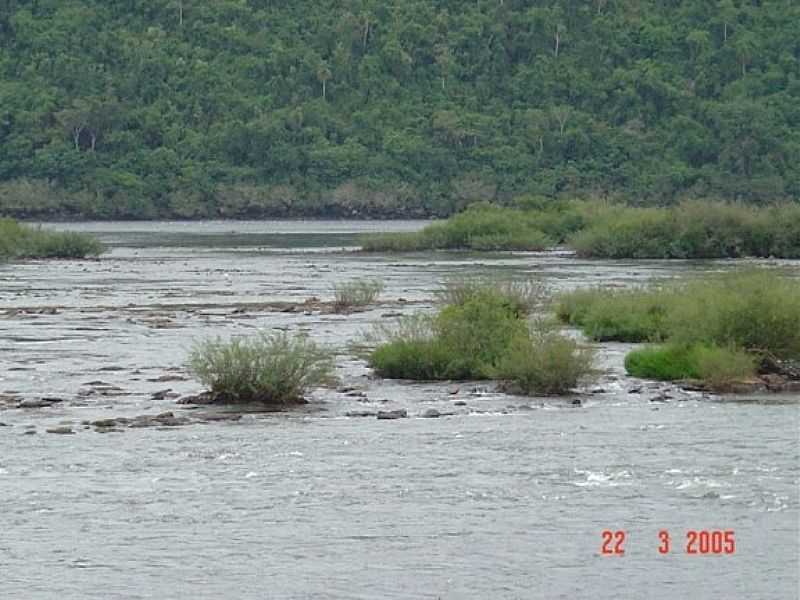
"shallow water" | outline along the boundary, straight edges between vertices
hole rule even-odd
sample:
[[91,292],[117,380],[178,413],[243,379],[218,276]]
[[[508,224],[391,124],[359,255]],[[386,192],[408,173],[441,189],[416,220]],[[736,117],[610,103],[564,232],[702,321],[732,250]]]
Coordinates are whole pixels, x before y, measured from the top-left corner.
[[[0,393],[16,392],[24,397],[57,396],[65,401],[49,408],[0,410],[0,499],[4,510],[0,552],[3,598],[618,598],[798,598],[800,550],[800,399],[795,395],[711,398],[644,383],[624,377],[622,361],[628,345],[604,344],[600,360],[606,372],[575,407],[568,400],[506,396],[484,383],[409,384],[376,380],[347,346],[374,322],[430,307],[433,292],[446,276],[477,273],[540,278],[555,290],[594,284],[631,285],[649,280],[735,268],[740,261],[582,261],[564,253],[364,255],[352,252],[359,231],[416,229],[420,222],[257,222],[249,223],[110,223],[54,226],[96,232],[112,249],[100,261],[30,262],[0,266]],[[158,412],[192,413],[172,399],[153,400],[152,392],[191,393],[201,389],[184,371],[185,352],[198,337],[249,333],[265,328],[301,329],[337,350],[337,370],[343,384],[363,392],[361,397],[334,390],[317,390],[310,405],[292,414],[247,414],[239,422],[136,429],[104,434],[80,427],[81,420]],[[331,298],[333,283],[358,276],[379,277],[387,284],[380,305],[360,314],[334,315],[301,306],[306,297]],[[686,555],[687,530],[735,530],[734,555]],[[602,530],[627,531],[624,556],[602,556]],[[348,417],[349,412],[406,408],[411,418],[393,421]],[[658,553],[660,529],[670,531],[673,547],[667,556]],[[64,421],[73,425],[78,435],[52,435],[44,431]],[[416,418],[428,408],[451,414],[437,419]],[[274,302],[296,303],[296,312],[275,312]]]

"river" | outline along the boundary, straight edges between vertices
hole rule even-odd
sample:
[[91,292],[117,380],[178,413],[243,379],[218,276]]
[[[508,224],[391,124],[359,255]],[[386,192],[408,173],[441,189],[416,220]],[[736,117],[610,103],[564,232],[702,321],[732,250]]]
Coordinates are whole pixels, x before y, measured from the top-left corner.
[[[598,284],[630,285],[656,278],[692,275],[733,268],[743,261],[586,261],[562,252],[505,254],[423,253],[390,256],[354,253],[359,232],[419,229],[421,222],[314,222],[106,223],[47,225],[96,233],[111,249],[100,260],[36,261],[0,265],[0,395],[24,398],[56,397],[61,401],[44,408],[0,407],[0,582],[4,599],[312,599],[746,598],[795,599],[800,595],[800,399],[795,395],[715,397],[629,379],[621,363],[630,344],[602,344],[600,359],[604,375],[573,405],[570,399],[514,397],[498,393],[487,382],[414,384],[376,379],[349,346],[375,323],[432,306],[433,293],[447,276],[484,274],[540,279],[553,291]],[[291,413],[246,413],[240,420],[98,432],[82,422],[111,417],[161,413],[192,414],[174,399],[202,388],[186,374],[185,357],[195,339],[244,334],[271,328],[303,331],[336,351],[341,388],[315,390],[309,405]],[[303,304],[307,298],[331,299],[333,283],[356,277],[379,277],[386,284],[380,303],[364,312],[336,316]],[[736,550],[720,554],[688,554],[688,531],[732,531]],[[602,554],[603,531],[624,531],[623,554]],[[408,419],[386,420],[351,415],[406,408]],[[74,428],[74,436],[45,433],[60,425]],[[439,418],[418,418],[429,407],[446,414]],[[660,553],[662,529],[670,535],[669,551]]]

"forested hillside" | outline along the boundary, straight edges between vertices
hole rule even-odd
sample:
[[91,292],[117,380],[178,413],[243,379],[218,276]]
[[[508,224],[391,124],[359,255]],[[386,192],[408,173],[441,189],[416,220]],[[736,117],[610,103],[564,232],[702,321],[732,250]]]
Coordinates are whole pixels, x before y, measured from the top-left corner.
[[637,204],[666,204],[688,197],[712,197],[759,202],[800,197],[800,8],[798,0],[313,0],[0,0],[0,212],[21,217],[220,217],[326,215],[408,216],[449,213],[476,199],[506,201],[518,195],[622,197]]

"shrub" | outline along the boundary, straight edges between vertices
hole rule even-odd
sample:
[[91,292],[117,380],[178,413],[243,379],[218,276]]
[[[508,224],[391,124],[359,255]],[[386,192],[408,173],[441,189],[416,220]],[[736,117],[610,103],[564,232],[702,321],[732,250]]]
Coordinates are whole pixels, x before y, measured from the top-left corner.
[[81,258],[99,255],[104,249],[102,244],[94,238],[88,235],[74,232],[58,232],[45,230],[21,224],[11,219],[0,219],[0,258]]
[[515,382],[517,388],[525,393],[563,393],[574,387],[579,380],[590,373],[591,353],[578,347],[575,342],[562,336],[552,328],[541,325],[529,329],[524,312],[516,307],[505,294],[483,284],[467,284],[446,288],[444,294],[454,300],[432,316],[418,316],[401,320],[395,328],[381,327],[372,339],[384,340],[369,356],[369,363],[380,376],[410,379],[475,379],[498,378]]
[[383,290],[384,286],[382,282],[378,280],[362,279],[357,279],[338,284],[334,286],[334,310],[340,312],[348,310],[352,308],[366,306],[374,302]]
[[446,280],[443,286],[437,293],[438,300],[444,305],[463,305],[474,297],[488,294],[497,297],[500,301],[505,302],[518,315],[524,315],[529,314],[545,300],[545,288],[541,283],[530,280],[522,282],[518,281],[483,278],[452,278]]
[[700,377],[697,366],[692,362],[688,346],[667,345],[642,348],[629,352],[625,358],[625,366],[627,373],[635,377],[669,381],[669,380],[696,379]]
[[516,336],[507,352],[505,352],[496,369],[496,377],[513,382],[520,391],[527,394],[565,394],[569,392],[581,382],[593,374],[593,351],[580,346],[573,340],[560,334],[555,330],[538,325],[533,327],[527,335]]
[[443,308],[435,319],[437,340],[450,351],[449,377],[459,379],[491,377],[492,370],[507,350],[512,340],[525,329],[525,323],[505,298],[499,294],[485,290],[478,293],[461,305],[450,305]]
[[753,355],[733,346],[725,347],[710,345],[690,345],[671,344],[664,346],[650,347],[630,352],[625,359],[626,370],[630,375],[643,378],[663,380],[701,379],[712,389],[722,391],[729,387],[731,383],[748,379],[754,376],[756,369],[756,359]]
[[189,355],[189,367],[192,373],[219,398],[232,403],[260,402],[270,404],[287,404],[301,402],[305,393],[311,388],[332,381],[333,361],[328,353],[303,336],[291,336],[285,333],[263,333],[255,337],[246,339],[235,338],[225,342],[219,338],[197,342]]

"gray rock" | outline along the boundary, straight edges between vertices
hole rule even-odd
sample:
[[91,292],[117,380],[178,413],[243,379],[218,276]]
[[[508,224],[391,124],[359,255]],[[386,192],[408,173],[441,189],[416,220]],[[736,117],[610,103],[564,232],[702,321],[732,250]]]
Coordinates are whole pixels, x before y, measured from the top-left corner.
[[466,406],[468,402],[461,400],[453,403],[455,407],[456,406]]
[[75,434],[71,426],[57,426],[59,427],[54,427],[46,429],[46,433],[57,434]]
[[346,413],[345,412],[345,416],[350,417],[373,417],[378,415],[375,411],[350,411]]
[[398,419],[407,418],[408,414],[406,409],[396,409],[398,410],[384,411],[378,411],[376,417],[380,420],[393,420]]
[[430,408],[426,410],[420,415],[422,418],[438,418],[442,415],[441,414],[437,409],[433,408]]
[[42,408],[49,407],[55,404],[63,402],[63,400],[58,398],[40,398],[36,399],[25,399],[19,402],[16,407],[19,408],[25,409]]

